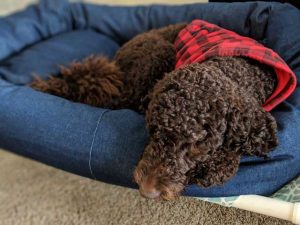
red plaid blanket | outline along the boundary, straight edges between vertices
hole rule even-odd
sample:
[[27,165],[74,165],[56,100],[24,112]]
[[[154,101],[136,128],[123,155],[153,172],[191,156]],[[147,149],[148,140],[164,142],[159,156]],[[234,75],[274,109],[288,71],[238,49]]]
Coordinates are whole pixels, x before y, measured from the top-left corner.
[[294,90],[296,86],[296,76],[280,56],[272,50],[265,47],[256,41],[250,38],[238,35],[238,34],[202,20],[195,20],[184,28],[179,34],[175,42],[175,46],[177,53],[177,60],[176,69],[190,63],[201,62],[213,56],[242,56],[249,57],[263,63],[273,67],[277,76],[278,84],[274,92],[266,101],[263,106],[266,111],[270,111],[276,106],[287,98]]

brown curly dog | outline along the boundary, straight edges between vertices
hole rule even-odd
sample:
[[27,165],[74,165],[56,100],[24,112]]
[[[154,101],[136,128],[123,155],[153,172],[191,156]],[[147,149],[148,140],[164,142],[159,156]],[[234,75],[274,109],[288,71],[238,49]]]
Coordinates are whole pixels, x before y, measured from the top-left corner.
[[276,130],[276,123],[273,117],[260,106],[270,96],[276,85],[276,79],[272,69],[248,58],[236,57],[219,57],[211,58],[201,63],[192,64],[175,70],[176,57],[173,43],[179,31],[183,28],[186,24],[177,24],[145,33],[137,36],[120,48],[112,62],[102,57],[91,57],[80,63],[74,63],[68,68],[62,68],[60,75],[45,81],[36,78],[30,85],[35,89],[72,100],[100,107],[113,108],[130,108],[146,114],[147,123],[151,138],[137,167],[134,172],[134,178],[140,188],[140,193],[147,198],[155,198],[172,199],[181,193],[186,185],[195,183],[202,187],[222,184],[235,175],[239,165],[240,157],[245,154],[249,155],[264,156],[277,145]]
[[222,184],[233,176],[238,168],[240,158],[242,154],[264,156],[277,145],[276,130],[276,123],[273,117],[260,106],[275,88],[275,78],[268,68],[248,59],[232,57],[220,58],[216,57],[202,63],[192,64],[166,74],[162,80],[158,81],[154,88],[146,115],[147,122],[151,139],[135,172],[135,179],[140,186],[141,194],[149,198],[161,197],[165,199],[171,199],[181,192],[187,184],[195,183],[203,187]]
[[81,62],[72,63],[68,68],[62,67],[59,76],[52,76],[47,80],[42,80],[38,77],[29,85],[34,89],[74,101],[105,108],[129,108],[143,113],[147,107],[148,101],[148,94],[152,89],[157,80],[161,79],[165,73],[174,70],[176,61],[175,51],[173,43],[178,33],[187,24],[176,24],[156,30],[153,30],[143,34],[138,35],[133,39],[125,44],[120,48],[111,63],[106,57],[100,56],[95,56],[89,57]]

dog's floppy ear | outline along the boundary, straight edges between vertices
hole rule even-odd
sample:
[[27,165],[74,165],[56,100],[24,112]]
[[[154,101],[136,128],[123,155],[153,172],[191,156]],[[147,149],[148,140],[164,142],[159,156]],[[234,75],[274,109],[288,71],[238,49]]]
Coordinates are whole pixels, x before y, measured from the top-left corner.
[[[205,187],[206,188],[211,186],[220,185],[227,181],[235,175],[238,169],[240,160],[240,155],[235,152],[231,152],[222,148],[217,149],[217,150],[206,155],[201,155],[198,150],[194,156],[196,160],[196,166],[194,170],[191,175],[191,181],[201,187]],[[191,149],[190,154],[193,153]]]

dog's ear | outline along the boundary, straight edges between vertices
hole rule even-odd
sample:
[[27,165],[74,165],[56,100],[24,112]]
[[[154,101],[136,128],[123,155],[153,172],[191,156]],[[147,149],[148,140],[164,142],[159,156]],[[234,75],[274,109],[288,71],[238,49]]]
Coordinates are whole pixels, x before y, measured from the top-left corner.
[[196,166],[191,175],[191,181],[201,187],[205,187],[206,188],[211,186],[220,185],[227,181],[235,175],[238,169],[240,160],[240,155],[234,152],[231,152],[222,148],[219,149],[204,156],[199,155],[195,155],[202,159],[196,162]]

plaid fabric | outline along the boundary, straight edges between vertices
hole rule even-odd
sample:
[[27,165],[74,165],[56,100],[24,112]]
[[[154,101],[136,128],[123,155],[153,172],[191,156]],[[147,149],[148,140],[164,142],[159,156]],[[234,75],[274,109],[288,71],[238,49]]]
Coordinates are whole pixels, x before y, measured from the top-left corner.
[[213,56],[242,56],[251,58],[273,67],[277,76],[278,84],[274,92],[266,101],[263,106],[266,111],[270,111],[276,106],[287,98],[294,90],[296,86],[296,76],[280,56],[272,50],[265,47],[256,41],[250,38],[238,35],[238,34],[202,20],[194,20],[178,34],[178,36],[175,42],[175,46],[177,53],[177,61],[176,68],[178,68],[191,63],[201,62]]

